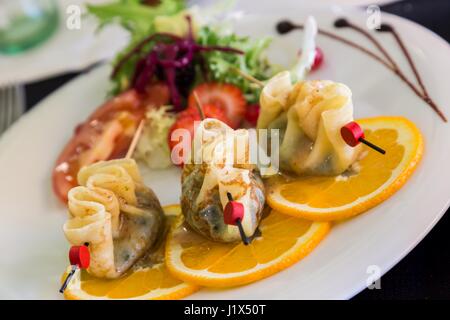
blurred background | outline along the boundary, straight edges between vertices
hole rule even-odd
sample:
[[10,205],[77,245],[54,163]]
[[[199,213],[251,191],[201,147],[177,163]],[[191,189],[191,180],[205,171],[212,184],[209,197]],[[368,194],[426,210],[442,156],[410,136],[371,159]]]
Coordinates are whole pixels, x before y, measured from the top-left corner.
[[[83,3],[103,3],[109,0],[0,0],[0,136],[21,116],[49,94],[68,81],[80,74],[86,72],[98,64],[108,60],[127,43],[126,32],[117,27],[109,27],[100,33],[96,32],[96,22],[89,17],[84,16]],[[450,299],[450,253],[447,246],[450,241],[450,218],[447,214],[415,249],[381,279],[381,290],[366,290],[357,295],[354,299]],[[442,0],[370,1],[360,0],[321,0],[327,4],[344,4],[357,6],[364,8],[372,4],[379,5],[382,11],[392,13],[414,21],[433,31],[449,42],[450,38],[450,0]],[[83,17],[83,29],[79,25],[79,17]],[[198,4],[208,1],[190,1]],[[150,5],[154,0],[146,0]]]

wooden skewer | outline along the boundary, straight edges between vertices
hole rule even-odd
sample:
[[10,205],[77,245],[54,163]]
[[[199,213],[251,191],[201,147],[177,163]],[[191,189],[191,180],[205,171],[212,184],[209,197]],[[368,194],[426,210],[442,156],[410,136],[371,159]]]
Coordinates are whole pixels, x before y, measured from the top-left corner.
[[260,87],[262,88],[266,85],[263,82],[248,74],[237,68],[233,67],[232,70],[241,76],[245,79],[256,84]]
[[196,106],[199,112],[201,119],[204,120],[205,118],[205,116],[201,102],[198,95],[196,91],[194,89],[193,94],[196,101]]
[[130,159],[133,154],[138,142],[142,132],[145,122],[144,118],[140,123],[135,133],[132,141],[125,157],[125,159]]
[[[238,227],[241,238],[244,244],[244,245],[248,245],[251,242],[245,234],[241,221],[239,218],[235,220],[235,223]],[[198,95],[196,91],[194,89],[193,94],[196,101],[196,105],[199,112],[202,120],[206,119],[205,118],[201,102]],[[227,196],[229,201],[229,203],[234,201],[233,200],[231,193],[227,192]]]
[[[87,269],[89,265],[90,258],[89,251],[80,253],[80,246],[73,246],[69,254],[69,258],[71,262],[72,267],[70,272],[67,276],[59,291],[60,293],[64,293],[64,292],[75,273],[78,268]],[[145,119],[140,121],[140,122],[133,137],[132,141],[125,157],[125,159],[130,159],[134,152],[140,137],[145,124]],[[79,259],[87,259],[89,262],[83,262]],[[89,245],[89,243],[85,243],[84,246],[86,249]],[[75,253],[73,258],[72,256],[72,249]],[[82,255],[85,258],[81,258]]]

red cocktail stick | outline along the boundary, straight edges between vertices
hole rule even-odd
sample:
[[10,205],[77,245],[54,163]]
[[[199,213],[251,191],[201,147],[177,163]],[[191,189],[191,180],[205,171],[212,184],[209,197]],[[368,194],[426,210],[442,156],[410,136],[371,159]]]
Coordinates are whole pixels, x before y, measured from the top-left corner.
[[349,145],[353,147],[354,147],[360,143],[362,143],[368,146],[378,152],[385,155],[386,151],[385,150],[381,148],[366,140],[365,139],[364,133],[361,127],[357,123],[353,121],[354,122],[350,122],[341,128],[341,135],[344,141]]
[[66,278],[61,288],[60,289],[60,293],[63,293],[74,274],[77,268],[83,269],[87,269],[90,264],[90,255],[88,247],[88,244],[80,246],[71,246],[69,253],[69,260],[72,267],[71,271]]
[[239,202],[233,200],[231,193],[227,192],[227,196],[229,201],[226,205],[224,211],[224,223],[231,225],[236,225],[238,226],[241,238],[244,245],[248,245],[250,242],[247,236],[246,236],[241,222],[244,216],[244,206]]

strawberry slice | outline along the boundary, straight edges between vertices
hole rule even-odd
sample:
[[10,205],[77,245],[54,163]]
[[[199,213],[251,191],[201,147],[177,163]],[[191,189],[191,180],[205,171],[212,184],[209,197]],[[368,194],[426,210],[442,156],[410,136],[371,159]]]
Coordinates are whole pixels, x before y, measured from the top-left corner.
[[312,72],[313,71],[319,68],[322,64],[324,59],[324,55],[322,50],[318,47],[316,47],[315,52],[315,56],[313,64],[311,68]]
[[[168,141],[173,163],[178,165],[182,165],[184,161],[185,153],[189,152],[194,134],[195,129],[194,127],[195,121],[201,121],[201,117],[196,106],[195,108],[189,108],[179,114],[176,122],[172,126],[169,131]],[[229,120],[224,110],[214,105],[208,104],[202,106],[203,112],[206,118],[214,118],[228,124]],[[185,134],[181,134],[182,132],[177,132],[173,135],[174,131],[178,129],[186,129]],[[171,151],[176,147],[175,153]]]
[[248,123],[253,126],[256,126],[257,122],[260,112],[260,108],[259,104],[254,104],[247,106],[246,115],[245,113],[245,118]]
[[[229,120],[228,124],[234,129],[238,128],[245,114],[246,108],[246,101],[240,89],[232,84],[218,83],[214,83],[202,83],[193,89],[197,94],[202,105],[214,105],[224,110]],[[196,101],[192,92],[188,99],[188,108],[196,108]]]
[[[230,120],[223,109],[215,105],[211,104],[203,104],[202,107],[205,118],[214,118],[219,120],[231,126],[231,122]],[[181,113],[180,112],[180,116],[186,115],[190,115],[195,117],[196,119],[201,120],[201,115],[200,115],[197,107],[196,106],[194,107],[190,107]]]

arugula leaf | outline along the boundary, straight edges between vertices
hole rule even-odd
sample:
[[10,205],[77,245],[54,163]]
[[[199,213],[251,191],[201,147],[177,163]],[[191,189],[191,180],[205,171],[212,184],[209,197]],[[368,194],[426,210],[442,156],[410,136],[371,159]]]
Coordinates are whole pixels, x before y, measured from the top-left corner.
[[[222,10],[207,8],[200,13],[195,10],[189,13],[194,17],[194,28],[196,36],[196,40],[200,45],[230,47],[243,51],[244,55],[232,54],[216,51],[207,52],[203,53],[210,72],[210,79],[219,82],[230,83],[240,87],[249,103],[257,103],[259,99],[260,88],[237,74],[232,69],[238,69],[261,80],[265,80],[275,73],[272,67],[269,63],[264,53],[271,41],[268,37],[254,41],[247,37],[242,37],[232,33],[225,33],[223,27],[198,26],[198,31],[195,25],[195,19],[204,20],[213,17],[219,12],[223,12],[224,8],[228,8],[234,1],[226,0],[219,6]],[[180,23],[181,14],[186,8],[184,0],[161,0],[159,5],[151,7],[141,4],[141,0],[117,0],[116,2],[102,5],[88,5],[89,12],[98,18],[101,26],[113,23],[118,23],[130,32],[131,40],[128,46],[119,54],[113,62],[113,66],[137,45],[136,44],[152,33],[160,31],[161,25],[165,28],[169,27],[175,30],[181,29],[176,24]],[[126,62],[112,80],[111,94],[116,94],[128,88],[134,73],[138,57],[133,57]],[[154,44],[147,44],[144,48],[143,52],[149,52]],[[160,21],[156,24],[155,19],[159,16]]]
[[239,87],[243,92],[246,98],[249,103],[258,103],[260,92],[260,88],[252,83],[236,74],[232,68],[236,68],[262,81],[268,79],[273,73],[272,67],[264,53],[271,42],[271,38],[264,38],[253,41],[248,37],[244,37],[233,34],[223,35],[211,27],[205,26],[199,31],[197,40],[199,44],[207,46],[219,46],[230,47],[244,51],[244,55],[229,54],[217,51],[208,52],[204,54],[212,77],[214,81],[230,83]]
[[[114,65],[142,40],[149,35],[155,32],[154,19],[159,16],[167,16],[174,15],[185,9],[185,0],[161,0],[157,6],[150,6],[142,4],[140,0],[119,0],[115,2],[101,5],[88,5],[87,8],[89,13],[97,17],[100,24],[100,28],[106,25],[115,23],[120,25],[129,31],[131,39],[129,45],[121,52],[116,57],[113,62]],[[132,58],[124,65],[116,76],[112,80],[112,88],[110,93],[114,95],[128,88],[129,83],[134,73],[137,58]],[[150,47],[145,49],[150,51]]]

